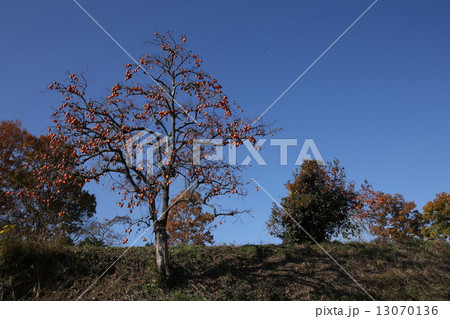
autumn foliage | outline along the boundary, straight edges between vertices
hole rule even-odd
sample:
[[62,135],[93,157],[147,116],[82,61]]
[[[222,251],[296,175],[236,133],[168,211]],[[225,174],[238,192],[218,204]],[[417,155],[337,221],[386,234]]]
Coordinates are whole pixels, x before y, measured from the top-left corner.
[[425,238],[433,240],[450,240],[450,193],[443,192],[436,195],[436,197],[433,201],[429,201],[423,208],[423,219],[424,227],[422,231],[422,234]]
[[184,199],[184,201],[179,202],[173,209],[168,219],[167,230],[169,237],[169,243],[173,245],[199,245],[212,244],[214,243],[213,236],[211,232],[214,227],[212,224],[214,217],[212,214],[204,212],[200,201],[202,196],[197,192],[191,192],[184,190],[172,201]]
[[[0,127],[0,226],[12,225],[17,238],[47,241],[59,237],[68,237],[81,229],[85,220],[94,214],[96,206],[95,196],[83,191],[84,181],[80,179],[71,163],[71,148],[66,144],[53,144],[47,136],[35,137],[22,128],[19,121],[1,121]],[[62,174],[57,166],[71,168],[71,176]],[[52,183],[45,183],[51,179]]]
[[450,196],[444,192],[436,195],[435,199],[429,202],[423,207],[423,211],[418,210],[414,201],[406,201],[402,194],[390,194],[379,191],[375,191],[369,184],[364,184],[361,193],[361,200],[363,208],[366,211],[364,224],[369,232],[376,240],[400,242],[406,242],[416,240],[448,240],[450,232]]
[[[374,197],[366,202],[370,211],[367,221],[368,228],[371,235],[376,236],[376,240],[383,240],[400,242],[404,242],[422,238],[421,230],[423,226],[422,214],[416,208],[416,204],[412,201],[406,201],[401,194],[386,194],[379,192],[374,192]],[[372,197],[366,195],[366,199]]]

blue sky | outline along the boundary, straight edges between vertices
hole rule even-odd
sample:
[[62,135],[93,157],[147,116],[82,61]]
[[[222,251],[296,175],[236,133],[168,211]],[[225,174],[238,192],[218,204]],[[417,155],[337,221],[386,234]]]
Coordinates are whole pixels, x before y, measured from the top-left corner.
[[[299,139],[299,146],[289,148],[288,166],[279,166],[277,148],[268,146],[261,152],[269,165],[263,167],[253,166],[245,173],[248,179],[254,177],[277,199],[286,194],[284,184],[290,179],[295,168],[294,162],[305,138],[313,138],[326,162],[337,157],[346,168],[349,178],[360,184],[366,179],[381,191],[403,194],[407,200],[413,200],[421,207],[439,192],[450,191],[450,149],[449,145],[450,93],[450,2],[421,0],[397,1],[380,0],[263,118],[285,129],[274,137]],[[205,70],[219,80],[229,96],[243,106],[248,117],[257,117],[373,2],[363,0],[267,1],[93,1],[79,0],[80,4],[104,26],[131,55],[137,57],[147,52],[143,42],[156,31],[174,30],[176,34],[187,34],[190,48],[203,58]],[[17,119],[33,134],[44,134],[50,122],[51,109],[60,104],[60,97],[47,92],[46,88],[52,81],[65,79],[65,71],[78,72],[86,68],[92,95],[99,95],[123,76],[123,65],[132,61],[71,0],[51,1],[16,1],[3,2],[0,14],[0,64],[0,120]],[[249,197],[233,202],[242,208],[251,208],[253,217],[243,216],[241,221],[228,220],[215,231],[216,243],[246,243],[275,242],[265,231],[265,222],[270,214],[271,200],[262,192],[255,192],[251,185]],[[99,187],[89,186],[97,194],[99,217],[107,217],[122,213],[116,205],[117,196]]]

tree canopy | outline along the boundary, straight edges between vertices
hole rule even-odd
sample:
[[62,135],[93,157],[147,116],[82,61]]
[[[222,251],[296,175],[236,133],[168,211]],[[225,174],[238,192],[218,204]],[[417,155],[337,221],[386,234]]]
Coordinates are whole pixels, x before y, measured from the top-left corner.
[[[73,171],[70,177],[60,176],[60,172],[53,168],[65,163],[70,167],[70,147],[66,144],[51,145],[51,141],[47,136],[35,137],[22,128],[20,121],[1,121],[0,126],[0,216],[1,226],[8,225],[14,225],[14,231],[19,237],[37,240],[48,240],[60,236],[69,236],[80,230],[85,220],[93,216],[96,206],[95,196],[83,190],[84,181]],[[43,181],[46,180],[55,180],[49,188]]]
[[435,240],[450,240],[450,194],[443,192],[436,195],[436,197],[433,201],[429,201],[423,208],[423,217],[424,227],[422,231],[422,234],[425,238]]
[[422,215],[416,208],[416,204],[412,201],[406,201],[402,194],[386,194],[378,192],[375,200],[370,206],[371,212],[368,218],[369,232],[379,240],[384,240],[400,242],[404,242],[423,238],[422,237],[421,230],[423,227],[423,222]]
[[312,241],[311,237],[319,242],[329,240],[336,235],[350,236],[358,233],[361,216],[361,210],[358,192],[355,189],[354,184],[346,179],[345,171],[338,161],[324,165],[314,160],[304,161],[299,171],[294,172],[293,181],[286,184],[289,194],[281,200],[281,207],[274,203],[271,216],[267,223],[270,234],[282,239],[284,243],[298,243]]
[[204,211],[200,201],[201,197],[199,193],[195,192],[191,195],[188,191],[184,190],[176,197],[171,201],[175,201],[181,197],[189,198],[187,199],[189,200],[181,202],[174,207],[172,212],[169,216],[167,227],[167,229],[169,236],[169,243],[175,245],[199,245],[212,244],[214,243],[213,236],[211,232],[214,227],[211,222],[215,219],[213,215]]

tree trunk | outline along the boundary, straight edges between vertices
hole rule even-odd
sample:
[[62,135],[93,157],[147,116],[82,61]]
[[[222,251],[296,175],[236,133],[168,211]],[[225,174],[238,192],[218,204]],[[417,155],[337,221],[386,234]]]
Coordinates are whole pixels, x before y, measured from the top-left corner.
[[155,235],[155,241],[156,263],[156,268],[162,280],[168,280],[170,277],[169,254],[168,253],[168,236],[166,230],[169,202],[169,190],[167,186],[162,189],[162,198],[161,215],[159,219],[155,221],[154,227]]
[[154,229],[155,229],[155,241],[156,263],[156,267],[157,271],[161,277],[161,279],[166,280],[170,278],[169,256],[168,251],[168,239],[166,231],[164,225],[162,225],[160,221],[156,221]]

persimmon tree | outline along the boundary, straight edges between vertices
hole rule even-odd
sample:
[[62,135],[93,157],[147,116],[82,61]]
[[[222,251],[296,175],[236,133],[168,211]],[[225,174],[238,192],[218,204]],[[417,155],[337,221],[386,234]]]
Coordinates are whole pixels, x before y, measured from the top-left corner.
[[[161,34],[156,33],[149,42],[150,52],[140,58],[139,63],[125,64],[125,79],[115,83],[107,95],[99,98],[88,97],[86,93],[88,85],[83,75],[70,74],[69,79],[63,83],[55,82],[48,87],[63,95],[65,102],[53,113],[54,129],[49,135],[55,140],[62,140],[76,147],[75,163],[82,168],[85,179],[98,181],[103,177],[110,177],[113,189],[119,192],[122,198],[119,205],[128,207],[131,213],[137,206],[146,205],[149,213],[142,222],[152,226],[155,233],[156,268],[163,277],[169,276],[168,240],[166,230],[168,218],[175,206],[190,199],[182,196],[171,202],[171,190],[176,180],[181,178],[187,181],[189,191],[197,191],[201,196],[200,203],[210,206],[212,197],[227,195],[242,195],[245,191],[244,182],[238,173],[244,168],[213,157],[214,146],[206,145],[200,149],[200,162],[195,161],[195,141],[199,139],[219,141],[224,144],[231,143],[238,148],[246,139],[255,144],[255,138],[270,133],[268,125],[260,122],[256,125],[251,125],[252,121],[241,116],[242,109],[225,95],[219,82],[202,69],[202,60],[186,48],[186,37],[182,36],[178,41],[171,33]],[[234,215],[240,211],[224,211],[212,206],[214,218],[220,215]],[[142,160],[143,144],[151,150],[146,155],[146,160]]]
[[269,233],[282,239],[284,243],[293,243],[310,242],[311,238],[306,234],[304,229],[318,242],[330,240],[333,235],[342,235],[346,237],[358,234],[364,219],[365,213],[360,199],[360,195],[353,183],[347,180],[345,170],[337,161],[323,165],[314,160],[304,161],[299,171],[294,172],[293,181],[285,184],[290,194],[283,198],[281,203],[282,209],[274,203],[271,216],[267,224]]
[[201,194],[194,191],[191,195],[191,191],[187,190],[183,190],[180,194],[171,201],[173,202],[186,197],[187,201],[179,202],[174,208],[168,218],[167,230],[169,237],[169,243],[173,245],[199,245],[212,244],[214,243],[213,236],[211,232],[214,227],[212,223],[215,217],[211,214],[203,211],[203,206],[201,203]]
[[422,230],[422,234],[426,239],[435,240],[450,240],[450,194],[443,192],[436,195],[436,197],[433,201],[429,201],[423,208],[423,220],[424,226]]
[[[72,172],[71,177],[61,178],[59,171],[54,167],[70,162],[70,147],[64,143],[51,146],[51,141],[47,136],[35,137],[22,128],[20,121],[1,121],[0,126],[0,214],[1,226],[6,223],[14,226],[14,231],[17,237],[26,239],[47,241],[59,237],[68,237],[81,229],[86,219],[92,217],[95,212],[96,204],[95,196],[83,190],[84,181],[76,176],[76,169]],[[44,180],[55,180],[51,187],[46,187]]]

